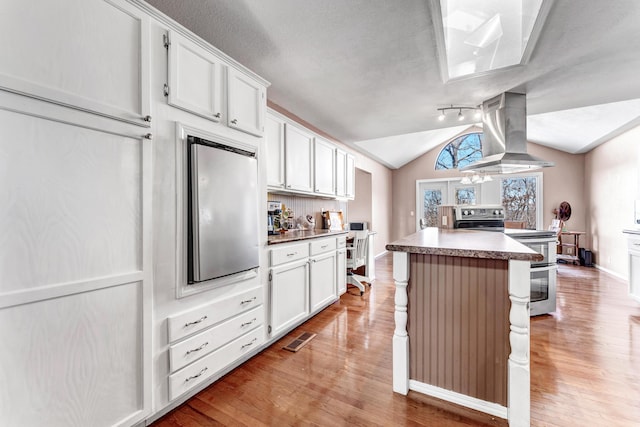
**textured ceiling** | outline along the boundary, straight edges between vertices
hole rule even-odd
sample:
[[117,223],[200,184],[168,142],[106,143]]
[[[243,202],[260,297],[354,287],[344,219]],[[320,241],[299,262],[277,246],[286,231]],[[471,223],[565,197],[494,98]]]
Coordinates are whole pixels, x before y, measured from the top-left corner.
[[[442,83],[431,15],[432,3],[424,0],[148,0],[151,4],[272,83],[268,91],[269,99],[345,143],[376,158],[385,158],[400,145],[403,151],[401,158],[387,166],[398,167],[443,141],[424,137],[424,144],[405,142],[413,134],[466,124],[471,125],[473,120],[452,123],[437,121],[437,108],[451,105],[475,105],[504,91],[517,90],[526,92],[530,135],[538,137],[540,143],[570,152],[583,152],[599,142],[603,135],[612,136],[638,117],[637,101],[613,107],[612,103],[640,99],[640,0],[558,0],[554,2],[529,62],[525,65],[480,76]],[[439,138],[454,131],[443,130],[431,133]],[[579,139],[570,134],[575,130],[581,130]],[[603,104],[612,104],[594,109],[584,108]],[[626,106],[633,106],[634,114],[627,113]]]

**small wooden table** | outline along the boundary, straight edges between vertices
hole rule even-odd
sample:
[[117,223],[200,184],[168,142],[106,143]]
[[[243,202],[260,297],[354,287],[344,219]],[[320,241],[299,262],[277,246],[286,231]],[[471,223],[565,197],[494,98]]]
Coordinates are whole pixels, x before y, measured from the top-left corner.
[[[575,231],[561,231],[560,234],[559,239],[557,259],[572,263],[579,264],[579,240],[580,236],[585,234],[585,232]],[[565,243],[563,241],[562,236],[568,236],[573,237],[573,240],[570,244],[569,242]],[[572,248],[572,254],[564,254],[564,248]]]

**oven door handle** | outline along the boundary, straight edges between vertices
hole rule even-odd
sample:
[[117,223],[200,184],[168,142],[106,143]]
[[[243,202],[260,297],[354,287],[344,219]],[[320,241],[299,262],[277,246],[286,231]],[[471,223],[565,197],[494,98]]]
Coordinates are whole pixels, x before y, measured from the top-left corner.
[[530,272],[539,272],[555,270],[558,268],[556,264],[553,264],[553,265],[538,267],[532,267],[530,268]]

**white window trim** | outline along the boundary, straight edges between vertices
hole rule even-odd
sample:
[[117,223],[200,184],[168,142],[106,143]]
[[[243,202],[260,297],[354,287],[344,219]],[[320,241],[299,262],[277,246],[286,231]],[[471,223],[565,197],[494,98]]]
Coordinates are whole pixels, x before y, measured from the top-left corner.
[[[543,191],[543,172],[532,172],[529,173],[497,175],[495,179],[497,178],[501,180],[511,178],[534,177],[538,178],[536,181],[536,229],[542,230],[547,228],[543,224],[543,202],[544,198]],[[500,187],[500,193],[502,196],[502,181]]]

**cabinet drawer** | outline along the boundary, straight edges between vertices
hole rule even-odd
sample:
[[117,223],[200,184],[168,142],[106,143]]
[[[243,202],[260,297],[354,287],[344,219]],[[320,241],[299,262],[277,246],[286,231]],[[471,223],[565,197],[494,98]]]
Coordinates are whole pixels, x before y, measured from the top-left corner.
[[627,237],[628,243],[628,250],[635,251],[640,251],[640,236],[636,236],[632,237]]
[[244,355],[260,347],[264,340],[264,328],[262,326],[227,344],[215,351],[194,362],[185,368],[169,376],[169,399],[172,400],[203,382],[218,372]]
[[347,247],[346,246],[346,237],[340,237],[336,238],[337,243],[336,244],[338,249]]
[[220,299],[206,305],[200,306],[186,312],[175,315],[168,318],[168,331],[169,341],[173,342],[208,328],[213,325],[228,318],[263,304],[263,291],[262,287],[257,287],[234,295],[229,297]]
[[336,248],[336,239],[332,238],[327,239],[322,239],[310,242],[310,251],[312,256],[315,255],[335,250]]
[[284,263],[301,259],[305,258],[309,256],[309,246],[306,244],[297,244],[295,245],[287,246],[282,248],[272,249],[271,252],[271,266],[276,266]]
[[251,330],[263,324],[264,318],[264,306],[262,305],[219,324],[179,343],[170,347],[169,351],[170,367],[171,373],[214,351],[223,345]]

